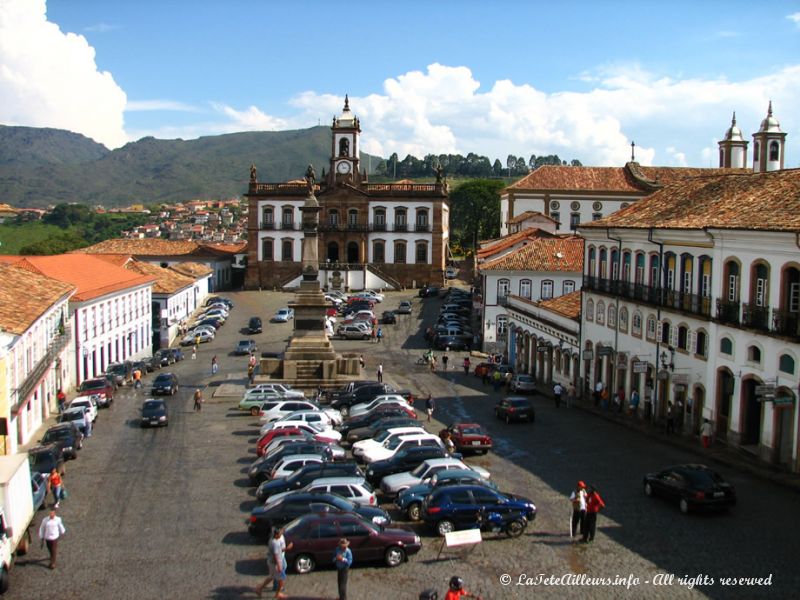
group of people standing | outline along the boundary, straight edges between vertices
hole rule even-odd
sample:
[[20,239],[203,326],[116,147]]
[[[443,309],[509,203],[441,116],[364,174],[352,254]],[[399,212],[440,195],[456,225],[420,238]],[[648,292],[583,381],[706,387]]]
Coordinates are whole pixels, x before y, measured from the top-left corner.
[[570,526],[570,536],[572,540],[580,533],[582,543],[593,542],[596,530],[597,515],[606,505],[595,486],[588,486],[582,481],[578,481],[575,489],[569,497],[573,511]]

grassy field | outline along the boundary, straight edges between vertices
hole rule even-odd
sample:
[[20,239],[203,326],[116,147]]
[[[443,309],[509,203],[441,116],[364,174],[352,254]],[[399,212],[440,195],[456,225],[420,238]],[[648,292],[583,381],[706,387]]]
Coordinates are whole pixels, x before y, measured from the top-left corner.
[[53,225],[49,225],[38,222],[30,222],[19,226],[4,224],[0,225],[0,254],[18,254],[20,249],[25,246],[48,238],[52,236],[60,236],[71,231],[70,229],[65,230]]

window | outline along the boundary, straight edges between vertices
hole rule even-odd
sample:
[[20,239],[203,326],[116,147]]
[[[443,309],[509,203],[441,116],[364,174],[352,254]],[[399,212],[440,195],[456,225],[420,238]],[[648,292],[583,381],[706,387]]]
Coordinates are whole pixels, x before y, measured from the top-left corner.
[[576,212],[574,212],[570,214],[570,228],[571,230],[575,230],[579,224],[580,222],[580,213]]
[[554,284],[552,280],[543,280],[541,286],[541,299],[549,299],[553,297],[553,292]]
[[328,218],[330,227],[335,228],[338,226],[339,220],[339,215],[337,209],[331,209],[328,214]]
[[657,325],[655,317],[651,315],[648,317],[647,322],[646,338],[649,340],[655,340],[656,336],[656,331]]
[[501,315],[497,317],[497,321],[496,325],[497,329],[497,339],[504,339],[506,335],[508,324],[508,317],[505,315]]
[[650,281],[649,285],[652,287],[659,287],[660,283],[660,277],[659,258],[656,254],[650,257]]
[[396,230],[406,230],[407,226],[407,210],[404,208],[399,208],[395,210],[394,216],[395,220],[394,222]]
[[349,522],[340,522],[340,534],[344,537],[348,538],[369,536],[370,532],[363,524],[351,521]]
[[339,141],[339,156],[345,157],[349,156],[349,139],[345,138],[341,138]]
[[428,221],[428,209],[417,209],[416,214],[416,231],[427,231],[429,222]]
[[291,226],[293,224],[293,220],[294,212],[292,208],[284,208],[282,212],[282,221],[283,225],[287,225]]
[[768,269],[766,265],[762,264],[759,264],[754,267],[753,274],[754,278],[753,285],[753,295],[751,300],[757,307],[767,307],[768,297],[767,291],[768,287]]
[[358,223],[358,209],[348,209],[348,228],[353,229],[357,227]]
[[733,343],[731,339],[726,337],[722,337],[720,341],[720,353],[728,355],[733,355]]
[[627,332],[628,328],[628,311],[626,307],[622,307],[619,312],[618,318],[620,323],[618,323],[620,331]]
[[263,210],[262,217],[262,226],[266,228],[271,228],[274,223],[274,212],[272,207],[268,207]]
[[779,361],[779,371],[793,375],[795,372],[795,360],[789,355],[785,354],[780,356]]
[[374,224],[376,230],[385,230],[386,226],[386,212],[384,208],[375,209],[374,218],[375,220]]
[[428,262],[428,247],[427,242],[417,242],[415,246],[416,251],[415,254],[415,262],[418,264],[424,264]]
[[630,282],[631,266],[631,253],[627,251],[623,253],[622,276],[622,280],[626,282]]
[[607,325],[611,328],[616,327],[617,319],[617,314],[616,309],[614,305],[609,305],[608,312]]
[[670,345],[671,324],[667,321],[661,322],[660,334],[661,332],[660,342],[664,344]]
[[632,335],[637,336],[641,336],[642,324],[642,316],[640,312],[636,311],[633,315],[631,326],[631,331]]
[[681,291],[686,294],[692,294],[693,265],[693,257],[690,255],[682,255],[682,267],[683,275],[681,285]]
[[497,293],[498,299],[505,298],[509,294],[510,286],[510,279],[499,279],[497,286]]
[[531,298],[532,281],[529,279],[524,279],[520,281],[519,288],[519,295],[524,298]]
[[618,251],[615,249],[611,251],[611,259],[610,257],[611,265],[611,272],[613,280],[619,280],[619,262],[618,258],[619,254]]
[[665,282],[665,289],[670,290],[674,290],[675,280],[675,266],[676,259],[675,255],[671,254],[667,254],[665,258],[666,268],[665,273],[666,277]]
[[394,263],[399,264],[406,264],[406,242],[402,241],[394,241]]
[[558,212],[551,212],[551,217],[556,223],[555,229],[558,230],[560,229],[560,213]]
[[739,302],[739,279],[740,273],[738,264],[730,260],[726,265],[726,284],[727,286],[726,295],[728,302]]
[[335,523],[320,523],[317,525],[313,526],[310,532],[310,538],[315,539],[322,539],[335,538],[339,537],[336,525]]
[[589,299],[586,304],[586,320],[589,321],[593,321],[594,319],[594,304],[593,300]]
[[273,239],[262,239],[262,253],[261,260],[269,261],[274,260],[274,256]]
[[293,242],[290,240],[286,240],[282,242],[282,256],[281,261],[293,261]]
[[593,221],[600,220],[602,217],[602,213],[597,212],[593,212],[595,213],[592,213],[592,219]]
[[640,285],[644,283],[645,257],[643,253],[637,253],[636,257],[635,278],[635,283]]
[[601,247],[599,254],[599,266],[600,270],[599,277],[603,279],[607,278],[607,250]]
[[694,351],[697,356],[707,357],[707,343],[708,337],[705,331],[702,330],[698,330],[696,335],[695,342],[695,346]]
[[753,153],[753,157],[754,163],[758,163],[759,161],[760,149],[760,143],[756,141],[754,144],[753,149],[754,149]]
[[566,280],[563,282],[562,289],[562,294],[566,294],[571,293],[575,291],[575,282],[572,280]]
[[778,142],[774,141],[770,143],[769,150],[769,161],[779,161],[779,146]]
[[594,277],[596,276],[596,251],[594,247],[590,247],[588,253],[588,260],[589,270],[588,272],[589,276]]
[[748,347],[747,356],[748,360],[756,363],[760,363],[762,354],[760,349],[756,346],[752,345]]
[[385,243],[382,241],[374,241],[373,244],[373,263],[385,263]]
[[601,301],[597,303],[597,307],[595,313],[595,320],[598,325],[603,325],[605,321],[605,303]]
[[678,332],[677,347],[682,350],[688,350],[688,328],[685,326],[678,326]]

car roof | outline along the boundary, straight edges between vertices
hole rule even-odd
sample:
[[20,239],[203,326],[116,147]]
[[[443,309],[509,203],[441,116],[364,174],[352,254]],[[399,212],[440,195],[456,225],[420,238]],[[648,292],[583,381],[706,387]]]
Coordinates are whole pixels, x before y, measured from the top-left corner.
[[75,425],[71,422],[64,423],[60,423],[50,426],[45,433],[55,430],[67,429],[71,431],[75,431]]
[[307,453],[305,454],[297,454],[285,456],[280,459],[277,464],[279,464],[296,460],[315,460],[323,463],[324,459],[321,454]]
[[427,464],[429,466],[437,466],[451,464],[463,464],[461,460],[451,457],[443,457],[441,458],[433,458],[425,460],[423,464]]
[[467,477],[479,480],[483,477],[478,472],[471,469],[450,469],[441,471],[434,475],[439,479],[446,479],[463,477]]
[[75,407],[71,407],[62,412],[62,415],[66,414],[70,414],[80,412],[84,412],[84,409],[85,410],[83,406],[77,406]]
[[366,482],[365,478],[361,476],[343,476],[339,477],[324,477],[313,480],[310,485],[333,485],[340,484],[362,484]]

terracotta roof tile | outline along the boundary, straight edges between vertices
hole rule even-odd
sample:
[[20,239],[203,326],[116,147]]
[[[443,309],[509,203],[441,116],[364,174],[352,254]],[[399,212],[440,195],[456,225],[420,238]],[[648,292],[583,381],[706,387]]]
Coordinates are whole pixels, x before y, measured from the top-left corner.
[[516,271],[581,272],[583,268],[583,238],[576,236],[566,236],[564,237],[540,237],[532,240],[524,246],[514,250],[503,256],[479,266],[479,271]]
[[74,251],[75,253],[94,254],[125,254],[135,256],[168,256],[191,255],[197,253],[200,246],[197,242],[185,240],[166,240],[149,238],[141,239],[116,238],[103,241],[97,244]]
[[184,275],[171,268],[165,268],[155,264],[142,261],[132,260],[126,264],[125,268],[136,273],[147,276],[151,276],[155,278],[153,289],[153,294],[173,294],[194,284],[195,279],[191,277]]
[[20,268],[3,264],[0,268],[0,329],[19,336],[26,331],[35,321],[41,317],[60,300],[75,291],[75,286]]
[[192,262],[182,262],[174,264],[170,267],[172,269],[180,274],[196,279],[199,277],[205,276],[213,274],[213,269],[204,264]]
[[579,319],[581,312],[581,290],[576,291],[557,297],[540,301],[539,306],[573,319]]
[[556,221],[550,217],[538,211],[525,211],[520,214],[515,216],[507,221],[508,224],[515,224],[520,223],[530,218],[542,218],[551,221],[555,223]]
[[478,260],[488,260],[492,256],[525,240],[530,240],[542,237],[554,237],[548,232],[535,227],[531,227],[509,235],[491,241],[478,250]]
[[687,229],[713,228],[788,231],[800,231],[800,168],[762,173],[735,174],[691,179],[669,186],[626,208],[597,221],[581,224],[579,228],[612,227],[635,228]]

